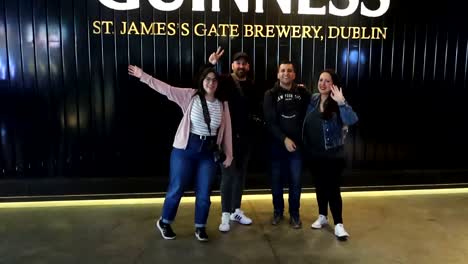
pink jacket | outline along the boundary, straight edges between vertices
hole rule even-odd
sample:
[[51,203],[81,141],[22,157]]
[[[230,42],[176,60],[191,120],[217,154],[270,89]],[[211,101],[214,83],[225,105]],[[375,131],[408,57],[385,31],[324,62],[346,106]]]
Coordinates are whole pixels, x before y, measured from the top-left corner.
[[[174,139],[173,147],[180,149],[186,149],[188,142],[190,131],[190,115],[196,90],[188,88],[180,88],[171,86],[143,72],[140,81],[146,84],[157,92],[167,96],[168,99],[178,104],[181,108],[183,112],[183,117],[180,123]],[[224,101],[223,119],[222,117],[221,125],[218,131],[217,144],[222,146],[227,159],[233,159],[232,144],[232,134],[230,114],[228,103]]]

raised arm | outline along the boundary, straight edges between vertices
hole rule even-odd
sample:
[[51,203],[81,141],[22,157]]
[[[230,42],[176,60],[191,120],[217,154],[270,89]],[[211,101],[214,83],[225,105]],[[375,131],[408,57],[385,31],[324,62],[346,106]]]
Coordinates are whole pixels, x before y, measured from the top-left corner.
[[224,49],[221,48],[223,47],[218,47],[217,51],[212,53],[209,57],[208,62],[215,66],[224,53]]
[[340,115],[342,120],[343,124],[347,126],[355,124],[358,120],[358,116],[357,115],[350,105],[345,101],[344,104],[340,105],[339,106]]
[[135,77],[140,78],[141,78],[143,73],[142,69],[134,65],[129,65],[128,68],[128,74]]
[[339,107],[340,114],[342,121],[344,125],[351,125],[355,124],[358,120],[357,114],[356,114],[352,108],[346,101],[342,92],[342,88],[335,86],[337,85],[333,85],[331,89],[331,94],[332,99],[336,101]]
[[174,87],[153,77],[146,73],[140,68],[134,65],[128,65],[128,71],[129,75],[139,78],[141,82],[145,83],[151,88],[163,95],[167,96],[169,100],[176,102],[184,111],[188,104],[194,92],[193,89]]

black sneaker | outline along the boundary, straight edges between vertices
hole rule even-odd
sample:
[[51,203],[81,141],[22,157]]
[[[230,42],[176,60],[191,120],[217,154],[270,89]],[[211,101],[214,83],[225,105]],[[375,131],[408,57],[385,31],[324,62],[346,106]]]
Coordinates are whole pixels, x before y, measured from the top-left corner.
[[200,241],[204,242],[208,241],[208,236],[206,232],[206,228],[204,227],[197,227],[195,231],[195,237]]
[[173,231],[170,224],[169,224],[162,222],[162,221],[161,217],[157,222],[156,225],[160,232],[162,237],[167,240],[172,240],[176,238],[176,234]]
[[291,216],[290,219],[290,224],[292,228],[296,229],[300,229],[302,227],[302,223],[299,217],[300,216]]
[[271,222],[272,225],[278,225],[283,219],[283,215],[281,214],[274,214]]

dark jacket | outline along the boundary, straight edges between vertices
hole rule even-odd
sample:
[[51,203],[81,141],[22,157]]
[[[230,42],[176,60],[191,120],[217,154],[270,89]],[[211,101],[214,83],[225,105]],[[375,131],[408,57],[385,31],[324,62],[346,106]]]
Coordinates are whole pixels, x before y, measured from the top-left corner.
[[[246,81],[236,81],[231,74],[227,75],[220,75],[217,90],[217,96],[220,100],[228,102],[230,110],[232,129],[233,147],[235,152],[239,154],[239,150],[243,152],[247,150],[247,146],[252,144],[261,132],[264,125],[262,107],[262,102],[263,92],[261,87],[257,87],[254,81],[248,78]],[[207,63],[201,68],[208,67],[214,67],[212,63]]]
[[238,138],[244,141],[249,139],[253,131],[257,129],[258,123],[263,123],[262,110],[262,91],[256,87],[254,81],[248,79],[245,81],[236,81],[232,75],[224,75],[220,77],[218,89],[221,98],[228,101],[230,108],[233,133],[233,138]]

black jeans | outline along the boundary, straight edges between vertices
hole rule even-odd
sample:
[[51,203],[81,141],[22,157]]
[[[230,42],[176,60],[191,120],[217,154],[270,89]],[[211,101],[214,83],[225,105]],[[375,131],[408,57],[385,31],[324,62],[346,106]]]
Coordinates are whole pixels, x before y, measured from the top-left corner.
[[308,164],[313,178],[315,182],[316,194],[319,212],[319,214],[326,216],[328,215],[328,206],[330,206],[330,210],[335,224],[343,223],[342,214],[342,199],[340,190],[342,175],[342,173],[345,167],[345,161],[343,157],[319,157],[310,157]]
[[220,187],[221,195],[222,212],[226,212],[233,213],[237,209],[241,207],[242,196],[245,185],[245,183],[250,155],[251,146],[246,142],[234,139],[233,141],[234,145],[234,159],[232,163],[228,168],[224,168],[222,164],[220,165],[222,174]]

